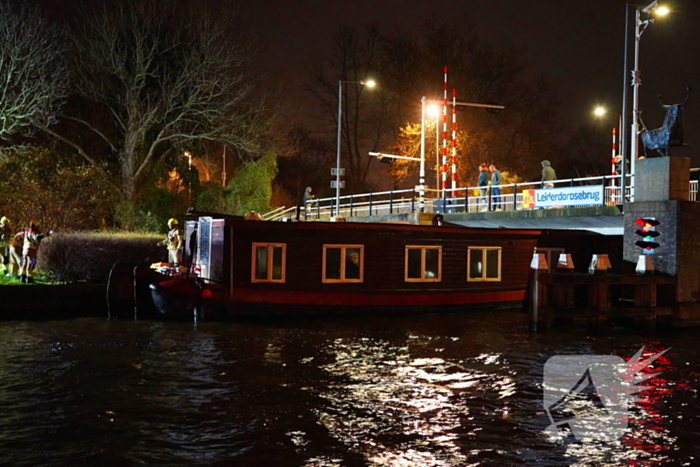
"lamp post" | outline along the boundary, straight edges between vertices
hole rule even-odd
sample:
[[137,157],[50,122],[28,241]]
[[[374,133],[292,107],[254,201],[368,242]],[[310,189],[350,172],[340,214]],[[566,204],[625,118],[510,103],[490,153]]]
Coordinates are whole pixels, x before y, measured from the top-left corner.
[[184,151],[184,155],[188,158],[188,207],[190,207],[192,203],[191,177],[192,175],[192,156],[191,152],[187,151]]
[[436,191],[438,194],[438,199],[440,196],[440,173],[438,169],[440,166],[439,133],[439,124],[440,114],[438,106],[434,104],[428,105],[426,110],[429,116],[433,117],[435,119],[435,123],[436,161],[435,167],[436,185]]
[[[632,117],[630,145],[630,149],[631,167],[630,174],[634,177],[636,169],[636,162],[639,150],[638,143],[639,112],[638,108],[639,102],[639,87],[641,84],[641,79],[639,65],[639,46],[642,34],[650,24],[654,22],[653,14],[660,16],[666,15],[669,11],[667,8],[658,6],[658,0],[655,0],[645,7],[637,6],[635,14],[635,40],[634,63],[634,69],[632,73],[633,99],[632,106]],[[627,50],[627,35],[625,38],[625,54]],[[642,20],[642,14],[648,15],[646,19]]]
[[[621,193],[625,192],[622,188],[624,185],[624,157],[621,143],[619,145],[616,131],[621,135],[623,128],[623,115],[612,112],[608,112],[603,106],[599,106],[594,109],[594,115],[599,118],[605,117],[606,115],[610,114],[618,116],[618,124],[617,131],[613,130],[612,157],[611,162],[612,172],[620,176],[620,183]],[[615,158],[618,154],[622,159],[619,172],[617,171],[615,165],[616,165]],[[615,182],[613,181],[613,186],[615,186]]]
[[338,103],[337,136],[337,154],[336,167],[334,173],[335,177],[336,199],[336,216],[340,215],[340,195],[341,179],[340,181],[341,173],[341,148],[342,116],[342,87],[343,83],[358,84],[372,88],[377,84],[373,80],[361,81],[348,81],[338,80]]

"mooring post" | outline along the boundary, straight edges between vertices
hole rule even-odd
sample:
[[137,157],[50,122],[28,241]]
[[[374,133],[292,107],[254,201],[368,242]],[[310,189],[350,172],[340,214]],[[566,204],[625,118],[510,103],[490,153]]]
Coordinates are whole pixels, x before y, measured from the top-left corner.
[[533,333],[538,331],[538,322],[541,320],[546,323],[549,321],[546,316],[540,316],[540,306],[547,304],[547,289],[546,285],[541,283],[540,278],[541,274],[548,271],[547,261],[544,253],[534,253],[530,266],[531,270],[531,286],[530,295],[531,299],[529,304],[530,310],[530,329]]

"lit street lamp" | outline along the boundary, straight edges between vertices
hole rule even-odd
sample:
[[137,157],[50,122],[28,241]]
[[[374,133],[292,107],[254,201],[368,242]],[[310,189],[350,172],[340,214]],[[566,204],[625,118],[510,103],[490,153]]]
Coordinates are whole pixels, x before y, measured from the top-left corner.
[[436,182],[436,192],[438,193],[438,197],[441,197],[440,192],[440,173],[439,169],[440,165],[439,134],[439,128],[440,112],[439,107],[435,104],[431,104],[427,106],[426,112],[429,116],[434,118],[435,120],[436,160],[435,168]]
[[341,123],[342,119],[342,83],[360,84],[369,88],[373,88],[376,84],[374,80],[360,81],[348,81],[338,80],[338,115],[337,126],[338,124],[337,133],[337,156],[336,167],[334,171],[332,171],[332,175],[335,175],[336,201],[336,216],[340,216],[340,194],[341,182],[340,178],[342,174],[341,163],[341,135],[342,127]]
[[[658,6],[658,0],[655,0],[644,7],[639,6],[636,8],[635,21],[635,38],[634,69],[632,73],[633,98],[632,107],[632,117],[630,147],[631,168],[630,173],[634,178],[639,149],[638,144],[639,112],[638,108],[639,102],[639,87],[641,84],[641,79],[639,65],[639,46],[642,35],[648,25],[655,21],[651,15],[663,16],[669,13],[668,8]],[[625,55],[627,51],[627,37],[625,37]],[[645,20],[641,19],[642,13],[648,16]]]
[[[605,116],[609,114],[614,115],[618,117],[618,127],[617,131],[619,135],[620,134],[622,129],[622,115],[618,114],[614,112],[610,112],[602,106],[599,106],[594,109],[594,115],[599,118],[605,117]],[[619,147],[616,149],[620,149]]]
[[187,151],[184,151],[184,155],[188,158],[188,207],[191,207],[192,203],[191,177],[192,175],[192,156],[191,152]]

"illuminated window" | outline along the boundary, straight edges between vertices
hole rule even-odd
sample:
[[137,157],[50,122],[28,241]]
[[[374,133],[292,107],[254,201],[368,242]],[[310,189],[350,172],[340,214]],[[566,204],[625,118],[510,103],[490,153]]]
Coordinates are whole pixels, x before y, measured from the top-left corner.
[[467,281],[501,281],[501,247],[468,247],[468,262]]
[[323,250],[323,283],[349,282],[363,282],[364,250],[364,245],[324,245]]
[[437,282],[441,280],[441,253],[442,247],[438,246],[406,246],[405,263],[405,281],[410,282]]
[[286,258],[286,244],[264,243],[253,243],[252,262],[252,282],[285,282]]

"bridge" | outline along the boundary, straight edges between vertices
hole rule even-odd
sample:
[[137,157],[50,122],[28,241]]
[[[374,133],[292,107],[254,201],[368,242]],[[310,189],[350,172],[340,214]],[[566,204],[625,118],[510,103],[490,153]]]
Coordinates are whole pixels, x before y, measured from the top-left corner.
[[[445,221],[471,227],[554,229],[577,229],[588,230],[606,235],[622,235],[623,229],[622,205],[634,201],[633,176],[628,176],[623,200],[621,175],[602,176],[556,180],[552,182],[555,189],[578,187],[597,188],[602,194],[602,199],[590,204],[580,204],[575,207],[538,207],[532,198],[534,192],[543,188],[541,182],[506,184],[490,188],[500,188],[500,196],[495,196],[492,189],[475,186],[446,191],[426,190],[423,198],[417,188],[341,196],[338,210],[335,197],[317,199],[305,206],[281,207],[263,216],[264,220],[290,220],[331,221],[338,215],[351,222],[386,221],[407,222],[423,213],[442,215]],[[693,180],[700,169],[692,169],[689,184],[689,201],[697,201],[698,180]]]

